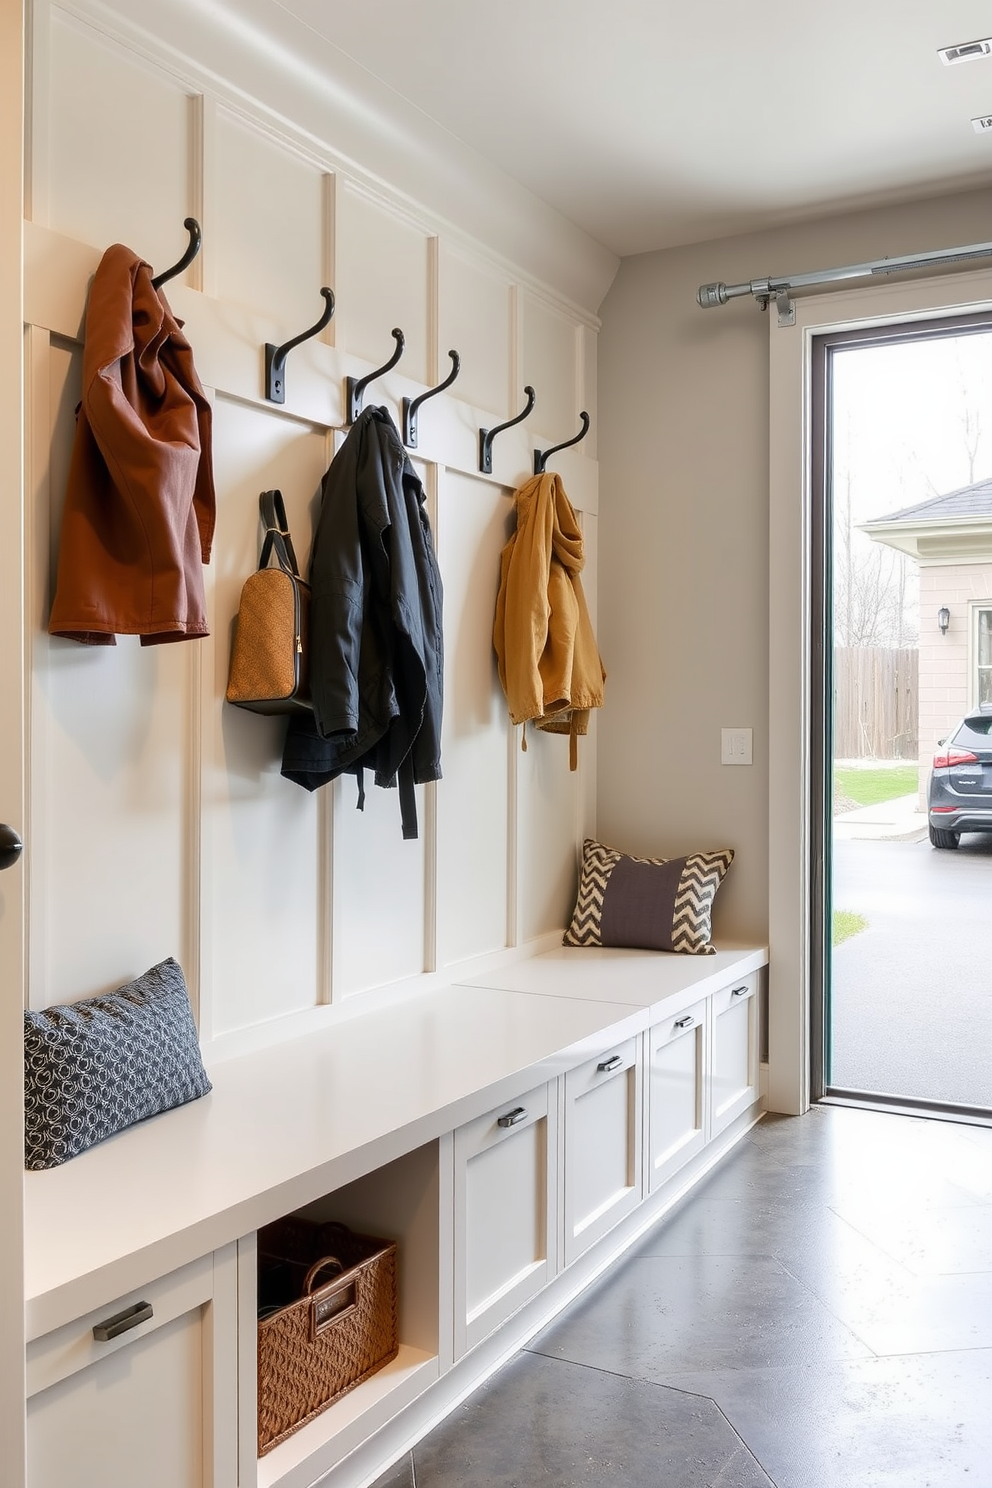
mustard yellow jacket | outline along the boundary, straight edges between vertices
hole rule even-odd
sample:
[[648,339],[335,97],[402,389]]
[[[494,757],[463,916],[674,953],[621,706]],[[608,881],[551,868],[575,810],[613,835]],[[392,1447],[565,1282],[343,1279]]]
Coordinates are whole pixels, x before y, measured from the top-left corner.
[[587,732],[589,709],[603,706],[605,674],[594,635],[580,579],[584,563],[583,537],[560,477],[548,471],[527,481],[515,494],[517,529],[502,551],[494,633],[499,675],[514,725],[533,721],[540,729],[572,736],[571,765],[575,768],[575,736]]

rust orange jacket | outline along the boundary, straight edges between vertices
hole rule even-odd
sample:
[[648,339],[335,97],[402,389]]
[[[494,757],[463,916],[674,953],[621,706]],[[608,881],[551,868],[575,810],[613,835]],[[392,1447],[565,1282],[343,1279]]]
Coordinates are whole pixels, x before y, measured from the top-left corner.
[[211,411],[194,368],[190,346],[163,295],[152,286],[150,265],[119,243],[106,250],[93,279],[86,315],[82,389],[62,522],[56,590],[49,623],[49,632],[88,644],[115,645],[115,633],[140,635],[143,645],[207,635],[202,565],[209,561],[214,525],[215,504],[211,457]]
[[587,732],[589,710],[603,705],[605,677],[580,579],[584,563],[583,536],[559,475],[547,472],[529,479],[515,494],[517,529],[502,551],[494,633],[499,675],[514,725],[531,721],[543,730],[568,734],[572,737],[571,764],[575,768],[575,736]]

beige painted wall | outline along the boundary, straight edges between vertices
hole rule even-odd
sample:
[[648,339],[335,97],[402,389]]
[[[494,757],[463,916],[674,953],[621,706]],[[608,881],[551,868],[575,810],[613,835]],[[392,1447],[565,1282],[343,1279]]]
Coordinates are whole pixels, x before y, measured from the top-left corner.
[[[992,563],[921,566],[920,575],[920,712],[919,729],[921,794],[925,800],[928,775],[936,745],[977,700],[974,687],[974,606],[992,604]],[[946,635],[940,635],[936,616],[941,605],[947,605],[951,617]]]
[[[730,844],[739,855],[717,903],[716,932],[723,935],[765,936],[768,923],[768,353],[769,321],[750,299],[705,312],[694,303],[698,284],[714,280],[735,282],[989,240],[988,194],[968,193],[625,259],[602,310],[600,369],[600,642],[609,675],[607,703],[599,723],[598,829],[603,840],[628,851],[666,854]],[[754,728],[754,764],[750,768],[720,766],[720,727]]]

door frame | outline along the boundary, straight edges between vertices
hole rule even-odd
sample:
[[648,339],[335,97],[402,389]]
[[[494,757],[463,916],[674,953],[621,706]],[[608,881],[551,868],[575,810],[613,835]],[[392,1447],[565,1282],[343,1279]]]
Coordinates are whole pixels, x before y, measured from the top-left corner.
[[[833,459],[833,357],[836,351],[939,339],[971,333],[992,334],[992,312],[971,310],[962,315],[945,315],[815,333],[811,342],[811,460],[810,589],[811,645],[809,674],[811,725],[811,840],[813,856],[810,991],[810,1099],[815,1101],[834,1093],[877,1102],[884,1098],[880,1093],[836,1091],[830,1085],[832,913],[833,649]],[[931,1106],[905,1097],[897,1103]]]
[[816,755],[823,756],[822,718],[817,746],[811,671],[817,620],[813,584],[813,458],[814,442],[813,347],[817,336],[931,320],[943,320],[992,309],[992,273],[983,269],[797,299],[794,325],[781,327],[773,314],[769,318],[769,777],[775,784],[769,802],[769,1076],[766,1109],[799,1115],[810,1106],[813,1044],[813,979],[823,925],[817,928],[813,915],[817,886],[824,883],[823,841],[815,830]]

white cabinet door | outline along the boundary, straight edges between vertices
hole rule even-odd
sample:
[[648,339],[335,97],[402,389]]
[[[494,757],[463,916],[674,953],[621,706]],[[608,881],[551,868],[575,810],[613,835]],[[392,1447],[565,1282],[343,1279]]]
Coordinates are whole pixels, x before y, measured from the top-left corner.
[[678,1013],[667,1016],[649,1029],[648,1154],[648,1188],[652,1193],[703,1147],[708,1139],[704,1093],[707,1067],[707,1005],[705,999]]
[[549,1099],[548,1085],[541,1085],[455,1131],[454,1357],[458,1359],[551,1280],[557,1270],[555,1208],[556,1107]]
[[636,1206],[642,1196],[641,1151],[641,1085],[637,1038],[606,1050],[600,1056],[567,1073],[564,1080],[564,1265],[568,1265]]
[[215,1257],[208,1256],[28,1344],[27,1466],[30,1488],[213,1488],[232,1488],[237,1482],[237,1348],[235,1247],[229,1246]]
[[759,973],[753,972],[712,996],[713,1040],[711,1094],[711,1135],[715,1136],[758,1099],[758,989]]

